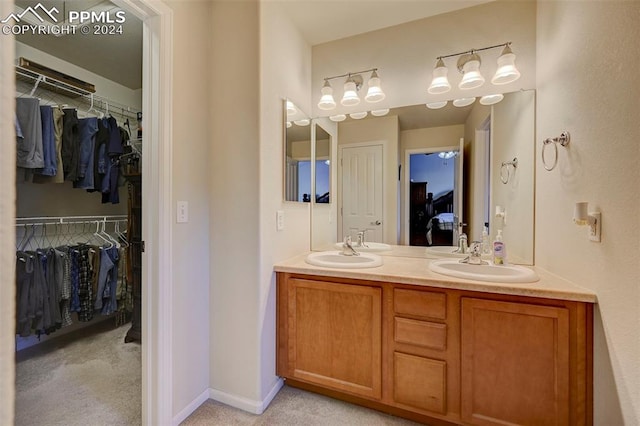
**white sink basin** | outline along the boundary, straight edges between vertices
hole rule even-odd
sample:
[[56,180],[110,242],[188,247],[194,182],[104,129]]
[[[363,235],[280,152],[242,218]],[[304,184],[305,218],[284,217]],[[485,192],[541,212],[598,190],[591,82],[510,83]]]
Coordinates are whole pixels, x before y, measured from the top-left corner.
[[[366,242],[364,246],[359,246],[352,244],[354,249],[359,252],[378,252],[391,250],[391,246],[385,243],[371,242]],[[343,246],[343,242],[339,242],[335,244],[336,249],[342,250]]]
[[[427,253],[436,257],[448,257],[463,258],[468,256],[468,254],[462,254],[455,251],[459,247],[455,246],[431,246],[426,248]],[[481,259],[491,259],[491,254],[483,254]]]
[[342,254],[341,251],[325,251],[321,252],[313,252],[309,254],[305,260],[309,264],[317,266],[332,268],[348,269],[367,268],[381,266],[383,262],[381,257],[373,253],[361,253],[357,256],[347,256]]
[[442,260],[431,261],[429,268],[434,272],[441,274],[460,278],[484,281],[504,283],[525,283],[538,281],[540,279],[535,272],[528,268],[517,265],[495,265],[491,263],[486,263],[482,265],[476,265],[465,263],[461,263],[457,260]]

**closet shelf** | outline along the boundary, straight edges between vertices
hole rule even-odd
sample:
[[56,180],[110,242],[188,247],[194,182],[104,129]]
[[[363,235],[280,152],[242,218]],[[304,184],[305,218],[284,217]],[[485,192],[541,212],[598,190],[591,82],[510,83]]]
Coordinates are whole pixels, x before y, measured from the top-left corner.
[[96,94],[91,91],[77,87],[58,79],[18,65],[15,65],[16,79],[34,85],[32,91],[31,96],[39,86],[53,93],[59,94],[77,101],[80,100],[85,103],[92,106],[97,106],[108,111],[114,111],[122,116],[137,119],[138,108],[134,108],[128,105],[122,104]]

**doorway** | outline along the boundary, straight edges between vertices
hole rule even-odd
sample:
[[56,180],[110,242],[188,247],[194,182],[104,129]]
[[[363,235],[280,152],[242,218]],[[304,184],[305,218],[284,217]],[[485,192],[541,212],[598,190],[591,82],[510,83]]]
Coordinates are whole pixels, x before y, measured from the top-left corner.
[[366,231],[366,241],[377,242],[383,242],[384,228],[383,208],[384,204],[383,181],[383,145],[368,145],[348,146],[340,148],[341,178],[342,185],[341,192],[341,222],[342,236],[351,236],[354,240],[358,232]]
[[[142,274],[143,290],[142,332],[145,337],[142,347],[142,424],[168,424],[172,420],[171,305],[171,272],[172,244],[160,243],[171,241],[171,194],[172,170],[171,166],[172,76],[173,55],[172,50],[172,10],[162,2],[147,0],[113,0],[114,3],[142,20],[144,28],[143,47],[143,110],[145,114],[145,136],[154,141],[154,149],[143,156],[143,191],[146,195],[143,207],[145,211],[152,212],[143,223],[142,236],[146,243]],[[15,246],[15,163],[14,147],[8,147],[7,155],[3,156],[0,172],[0,228],[2,247],[0,258],[3,271],[15,271],[15,256],[11,253]],[[0,329],[0,359],[2,370],[0,377],[0,389],[5,397],[0,403],[0,422],[10,424],[13,418],[14,392],[14,372],[13,357],[6,357],[7,350],[12,351],[15,327],[14,309],[0,309],[0,318],[3,325]],[[12,36],[3,36],[0,42],[3,59],[0,63],[0,127],[5,135],[13,135],[14,119],[14,40]],[[1,300],[15,300],[15,289],[10,286],[2,286]],[[13,1],[1,2],[0,10],[5,17],[14,10]]]
[[406,168],[405,177],[405,240],[409,245],[420,246],[432,246],[453,245],[456,237],[456,224],[459,217],[460,205],[459,201],[461,189],[459,176],[462,159],[460,148],[455,146],[408,150],[405,159]]

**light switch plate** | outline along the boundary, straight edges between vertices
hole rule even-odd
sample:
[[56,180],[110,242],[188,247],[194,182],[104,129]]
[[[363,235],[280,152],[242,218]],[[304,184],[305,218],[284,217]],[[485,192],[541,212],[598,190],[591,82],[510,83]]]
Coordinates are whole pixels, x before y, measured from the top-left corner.
[[284,230],[284,211],[282,210],[278,210],[276,213],[276,227],[277,231],[281,231]]
[[188,223],[189,219],[188,214],[188,202],[186,201],[178,201],[177,204],[177,223]]

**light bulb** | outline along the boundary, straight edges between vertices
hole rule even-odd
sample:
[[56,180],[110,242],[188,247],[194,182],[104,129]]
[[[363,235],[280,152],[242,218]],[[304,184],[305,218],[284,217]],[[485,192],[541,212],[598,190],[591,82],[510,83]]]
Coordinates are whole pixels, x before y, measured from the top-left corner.
[[462,66],[463,77],[458,86],[459,88],[464,90],[476,88],[481,86],[484,84],[485,80],[479,70],[481,62],[480,58],[477,54],[474,53],[461,57],[459,62]]
[[344,83],[344,93],[341,102],[342,106],[354,106],[360,104],[360,99],[357,93],[356,83],[350,78]]
[[364,99],[368,102],[373,103],[381,101],[385,98],[385,95],[381,88],[380,79],[378,76],[376,71],[374,70],[368,82],[368,86],[369,86],[367,94]]
[[336,103],[333,97],[333,90],[330,85],[328,80],[326,80],[321,90],[322,95],[320,100],[318,104],[318,107],[323,110],[330,110],[336,107]]
[[507,84],[517,80],[520,77],[520,73],[515,65],[516,55],[511,50],[509,45],[506,45],[497,61],[498,68],[491,81],[493,84],[498,85]]

